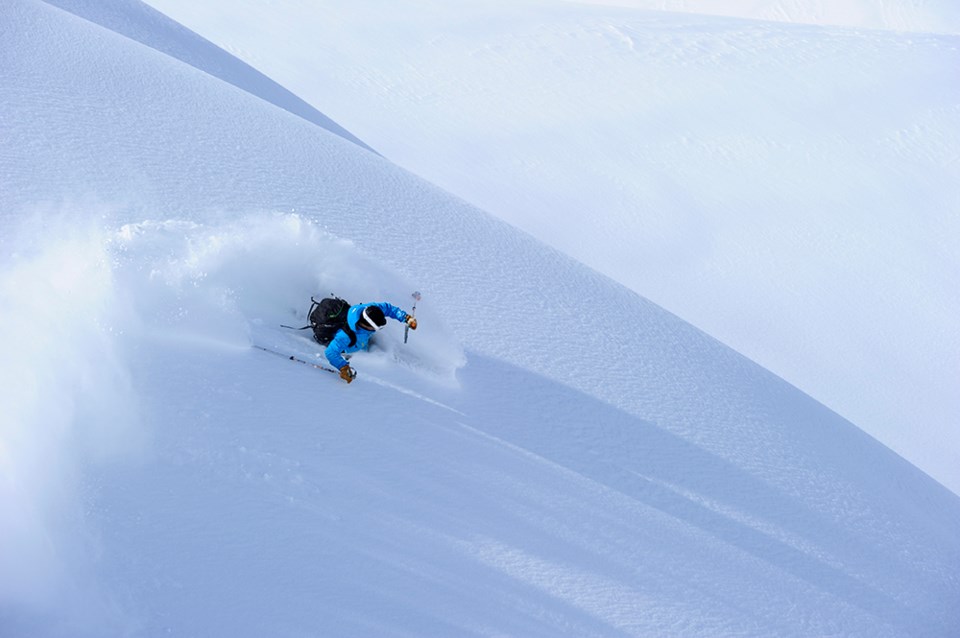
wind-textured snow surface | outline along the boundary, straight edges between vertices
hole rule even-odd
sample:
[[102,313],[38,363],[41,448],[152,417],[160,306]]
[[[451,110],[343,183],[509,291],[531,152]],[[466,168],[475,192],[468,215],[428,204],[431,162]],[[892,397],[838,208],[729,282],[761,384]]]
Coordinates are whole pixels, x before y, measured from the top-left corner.
[[960,5],[950,0],[724,0],[720,3],[716,0],[570,0],[582,4],[594,4],[662,11],[682,12],[804,24],[829,25],[868,29],[960,35]]
[[[0,5],[0,93],[4,106],[0,144],[0,333],[4,338],[0,396],[0,635],[13,637],[210,635],[477,636],[780,635],[951,636],[959,629],[960,499],[848,422],[767,371],[625,288],[310,120],[166,53],[164,30],[135,40],[94,22],[51,5],[35,0],[11,0]],[[309,296],[337,291],[355,301],[384,298],[409,308],[416,287],[421,325],[404,346],[400,324],[391,324],[374,349],[353,359],[361,377],[349,387],[330,374],[251,347],[256,344],[318,362],[319,347],[279,324],[302,325]],[[608,307],[632,319],[631,329],[608,329],[592,318]],[[202,52],[208,45],[178,32],[179,44]]]
[[[247,60],[351,129],[386,157],[613,278],[759,363],[838,412],[960,494],[960,448],[956,435],[960,401],[960,297],[954,293],[960,265],[960,106],[959,3],[862,1],[636,2],[648,8],[727,11],[734,18],[534,0],[470,0],[321,2],[294,0],[268,4],[151,0],[152,4]],[[889,31],[897,15],[946,28],[920,32]],[[857,29],[823,25],[841,14],[851,17]],[[769,23],[772,14],[808,24]]]

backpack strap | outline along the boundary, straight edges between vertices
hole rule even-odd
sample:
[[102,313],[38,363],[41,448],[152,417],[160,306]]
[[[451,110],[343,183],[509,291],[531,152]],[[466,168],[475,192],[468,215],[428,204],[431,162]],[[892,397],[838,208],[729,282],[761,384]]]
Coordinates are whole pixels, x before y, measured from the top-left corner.
[[[349,338],[349,347],[353,347],[357,341],[357,337],[356,333],[349,325],[347,317],[345,316],[340,330],[343,330]],[[321,303],[311,296],[311,305],[306,316],[311,317],[315,308]],[[298,328],[291,326],[280,324],[280,327],[295,330],[303,330],[314,327],[311,324]],[[350,305],[344,300],[338,297],[334,297],[345,305],[347,309],[344,314],[349,311]]]
[[[309,328],[313,328],[311,324],[298,328],[290,326],[284,324],[280,324],[280,327],[288,329],[297,330],[304,330]],[[310,317],[315,306],[320,305],[311,295],[311,301],[312,303],[308,311],[307,316]]]
[[357,336],[354,330],[350,328],[348,323],[345,322],[341,329],[347,334],[350,339],[349,346],[352,347],[356,344],[357,340]]
[[[335,295],[334,298],[341,302],[344,308],[341,312],[343,316],[343,323],[340,329],[344,331],[349,338],[349,347],[353,347],[357,341],[357,336],[354,330],[349,325],[349,312],[351,308],[351,305],[341,298]],[[311,301],[318,303],[314,300],[311,296]]]

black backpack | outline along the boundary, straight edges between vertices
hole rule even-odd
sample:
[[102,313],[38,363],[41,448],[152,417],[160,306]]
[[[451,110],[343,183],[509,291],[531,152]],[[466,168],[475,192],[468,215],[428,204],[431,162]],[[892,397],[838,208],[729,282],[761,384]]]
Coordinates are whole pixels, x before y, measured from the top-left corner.
[[346,301],[338,297],[332,297],[324,298],[318,301],[311,297],[311,304],[308,314],[310,326],[313,330],[316,341],[322,345],[328,345],[340,329],[345,331],[350,338],[350,347],[356,344],[356,334],[349,326],[347,322],[347,314],[351,307]]

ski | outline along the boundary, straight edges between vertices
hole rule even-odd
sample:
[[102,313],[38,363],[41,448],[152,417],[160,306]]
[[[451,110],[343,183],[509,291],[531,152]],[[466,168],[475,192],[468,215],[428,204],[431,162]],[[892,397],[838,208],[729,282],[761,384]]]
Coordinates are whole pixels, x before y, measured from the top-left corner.
[[268,353],[299,363],[330,373],[339,374],[339,372],[331,367],[302,359],[296,356],[283,353],[257,344],[253,344],[253,347]]

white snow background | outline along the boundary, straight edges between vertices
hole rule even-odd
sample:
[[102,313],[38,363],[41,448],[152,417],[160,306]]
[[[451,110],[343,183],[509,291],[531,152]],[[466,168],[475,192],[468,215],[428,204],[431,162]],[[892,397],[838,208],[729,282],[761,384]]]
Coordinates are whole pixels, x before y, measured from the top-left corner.
[[[610,278],[391,163],[387,149],[351,126],[138,2],[8,0],[0,5],[0,330],[0,636],[681,636],[766,635],[952,636],[960,629],[960,498],[855,426],[767,370]],[[331,374],[254,348],[254,344],[318,361],[318,346],[278,324],[302,325],[309,296],[335,291],[355,301],[387,299],[409,308],[418,288],[421,326],[404,345],[400,324],[391,324],[376,348],[353,359],[361,377],[348,387]]]
[[[609,276],[710,334],[835,410],[960,494],[960,296],[958,290],[960,223],[960,3],[949,0],[622,0],[613,8],[547,0],[421,0],[414,2],[317,2],[310,0],[252,3],[151,0],[151,4],[242,58],[323,110],[389,159]],[[657,12],[643,9],[721,13],[726,17]]]

